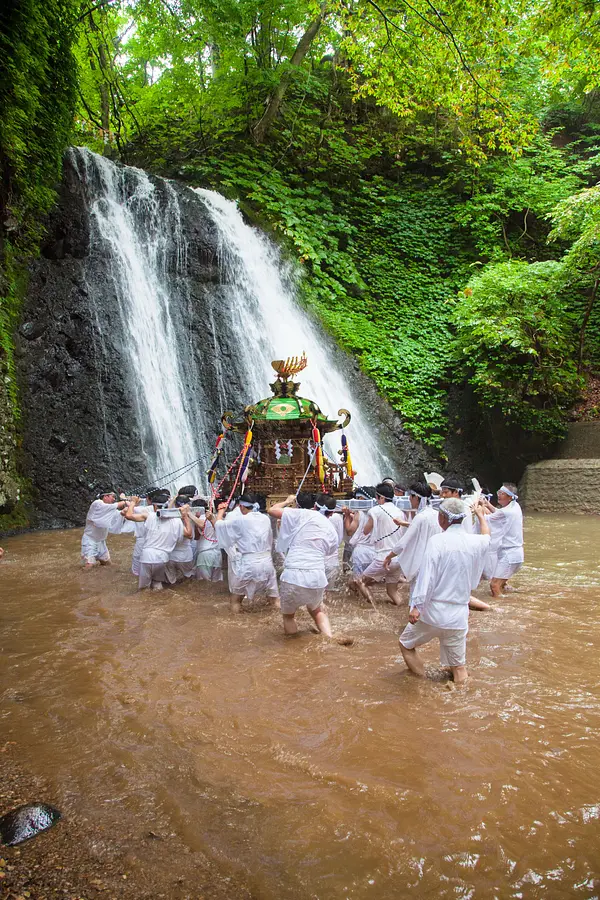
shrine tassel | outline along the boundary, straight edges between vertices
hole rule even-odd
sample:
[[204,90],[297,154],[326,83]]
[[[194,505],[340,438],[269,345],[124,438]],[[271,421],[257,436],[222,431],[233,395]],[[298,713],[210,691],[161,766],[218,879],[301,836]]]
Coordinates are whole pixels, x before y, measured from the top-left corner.
[[321,440],[320,433],[315,424],[312,430],[312,436],[317,448],[316,450],[315,465],[319,480],[324,485],[325,477],[323,455],[321,444]]
[[342,450],[341,454],[342,458],[342,462],[345,464],[348,477],[352,478],[355,477],[356,473],[353,469],[351,457],[349,448],[346,436],[343,433],[341,439]]
[[248,469],[251,453],[252,430],[248,428],[244,443],[244,454],[240,471],[240,478],[242,483],[245,484],[248,476]]
[[216,478],[216,472],[220,455],[222,451],[221,445],[224,439],[226,431],[224,430],[217,438],[210,466],[207,473],[209,484],[213,484]]

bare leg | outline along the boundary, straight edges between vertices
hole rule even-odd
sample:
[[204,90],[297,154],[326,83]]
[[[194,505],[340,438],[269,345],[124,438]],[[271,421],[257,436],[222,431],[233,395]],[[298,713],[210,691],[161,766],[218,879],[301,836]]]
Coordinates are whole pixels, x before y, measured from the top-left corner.
[[360,595],[375,608],[375,606],[371,592],[368,589],[368,585],[375,583],[370,579],[363,576],[358,578],[356,582],[357,588]]
[[309,612],[320,632],[331,638],[333,636],[329,619],[327,614],[321,606],[314,610],[308,609]]
[[486,603],[471,595],[469,601],[469,608],[475,610],[479,610],[483,611],[491,609],[490,605]]
[[425,676],[425,669],[423,661],[417,652],[416,648],[410,649],[405,648],[400,642],[400,649],[404,660],[407,666],[413,674],[420,676]]
[[283,618],[283,623],[284,633],[287,635],[293,635],[298,633],[298,629],[297,625],[295,621],[295,614],[286,614],[282,614]]
[[506,582],[506,579],[495,578],[490,579],[490,585],[491,595],[494,597],[500,597],[502,593],[503,588]]
[[84,565],[84,569],[91,569],[96,567],[96,563],[94,562],[92,562],[86,561]]
[[464,684],[468,679],[468,672],[466,666],[454,666],[450,667],[452,672],[455,684]]
[[270,603],[272,608],[278,610],[281,608],[279,596],[271,596],[270,598],[269,596]]
[[236,613],[240,613],[243,611],[242,607],[243,595],[231,595],[230,600],[230,608],[231,612]]
[[386,583],[386,592],[391,601],[397,606],[400,606],[402,603],[402,597],[400,588],[398,583]]

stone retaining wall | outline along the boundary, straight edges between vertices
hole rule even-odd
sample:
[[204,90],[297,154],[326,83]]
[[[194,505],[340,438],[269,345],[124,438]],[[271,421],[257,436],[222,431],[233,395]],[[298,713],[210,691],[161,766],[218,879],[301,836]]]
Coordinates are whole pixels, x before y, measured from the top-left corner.
[[[583,514],[598,514],[600,510],[600,458],[577,459],[573,458],[545,460],[528,466],[520,486],[520,499],[527,512],[565,512]],[[593,424],[598,430],[598,435],[600,440],[600,425]]]

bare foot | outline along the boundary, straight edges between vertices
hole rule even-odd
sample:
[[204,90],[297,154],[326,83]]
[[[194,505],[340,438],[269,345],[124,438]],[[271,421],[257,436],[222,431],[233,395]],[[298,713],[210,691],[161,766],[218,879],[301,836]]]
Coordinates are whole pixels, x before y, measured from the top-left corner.
[[242,602],[239,600],[230,600],[230,608],[231,612],[238,614],[243,612]]

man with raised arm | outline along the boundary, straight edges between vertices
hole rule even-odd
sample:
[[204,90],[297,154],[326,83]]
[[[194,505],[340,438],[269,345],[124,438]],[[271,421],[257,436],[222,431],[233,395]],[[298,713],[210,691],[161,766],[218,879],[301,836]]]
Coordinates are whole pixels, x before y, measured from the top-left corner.
[[84,568],[89,569],[99,564],[104,565],[110,564],[110,555],[106,543],[109,532],[120,530],[121,518],[118,512],[126,506],[126,502],[117,502],[117,495],[115,491],[108,489],[104,489],[98,492],[97,498],[91,503],[88,511],[81,546],[81,557],[84,563]]
[[392,561],[386,569],[385,560],[389,553],[394,550],[400,536],[402,527],[408,527],[409,523],[402,512],[393,505],[394,491],[393,485],[383,482],[376,486],[375,493],[377,504],[367,512],[367,522],[362,530],[365,537],[371,536],[374,557],[357,581],[357,586],[360,593],[373,606],[373,599],[368,587],[377,582],[385,581],[387,595],[395,605],[400,605],[402,601],[398,583],[404,579],[398,561]]
[[268,511],[270,516],[280,521],[280,532],[276,547],[279,552],[286,554],[284,568],[280,581],[280,600],[285,635],[297,634],[298,630],[294,615],[301,606],[305,606],[320,632],[331,638],[332,632],[329,618],[322,604],[327,581],[325,570],[325,560],[336,552],[338,547],[338,536],[333,526],[325,516],[335,508],[335,501],[331,498],[316,507],[314,495],[300,492],[297,497],[290,494],[284,501],[274,504]]
[[492,538],[491,558],[486,564],[486,570],[491,575],[490,586],[492,596],[499,597],[506,588],[508,579],[520,569],[524,561],[523,540],[523,517],[521,508],[518,502],[517,485],[505,481],[497,493],[498,505],[497,510],[490,502],[485,503],[490,514],[487,517]]
[[468,511],[466,504],[458,499],[446,499],[440,506],[437,519],[442,533],[434,535],[428,541],[420,567],[410,605],[409,622],[399,638],[401,652],[407,666],[414,674],[423,676],[426,670],[416,648],[436,638],[440,641],[440,661],[443,666],[449,666],[457,684],[463,683],[468,677],[466,665],[466,636],[468,631],[469,601],[471,590],[479,584],[490,540],[490,532],[485,517],[485,507],[479,503],[473,509],[480,523],[481,534],[467,534],[462,527],[462,522]]
[[189,517],[189,508],[186,504],[180,508],[180,517],[160,517],[156,514],[169,503],[169,491],[158,490],[153,492],[150,505],[136,512],[140,498],[136,497],[131,498],[124,517],[131,521],[145,523],[144,545],[140,556],[138,588],[141,589],[150,587],[154,590],[162,590],[164,582],[168,581],[166,570],[170,555],[178,543],[184,537],[191,540],[193,533]]

